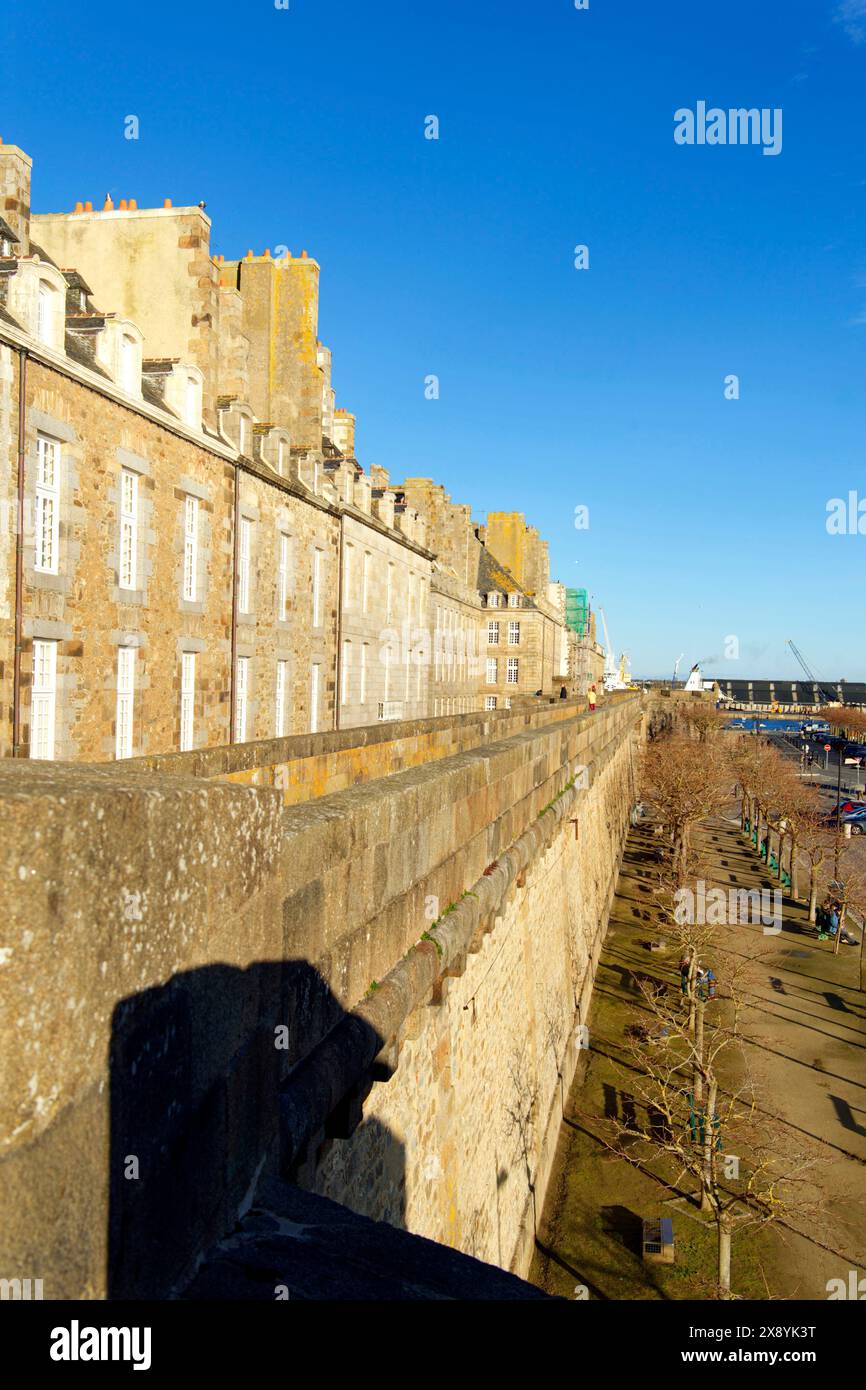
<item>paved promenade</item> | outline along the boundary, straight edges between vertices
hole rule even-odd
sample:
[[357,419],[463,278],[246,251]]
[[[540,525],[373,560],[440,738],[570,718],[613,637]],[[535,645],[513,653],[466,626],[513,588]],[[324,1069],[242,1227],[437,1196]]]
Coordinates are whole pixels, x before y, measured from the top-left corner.
[[[760,923],[717,927],[718,948],[732,957],[753,957],[741,994],[744,1041],[741,1063],[726,1079],[732,1086],[750,1073],[760,1108],[780,1121],[791,1145],[817,1161],[808,1178],[821,1193],[821,1213],[793,1207],[782,1222],[736,1234],[733,1243],[732,1288],[741,1297],[826,1299],[828,1279],[866,1274],[866,999],[859,989],[859,947],[842,947],[834,958],[831,943],[818,941],[805,907],[784,899],[781,933],[766,936]],[[603,1116],[621,1115],[629,1104],[628,1068],[634,1061],[624,1044],[626,1028],[644,1004],[632,977],[635,972],[668,981],[678,990],[678,952],[674,944],[664,956],[649,951],[649,942],[659,937],[657,843],[649,826],[639,826],[630,834],[589,1021],[590,1048],[586,1067],[574,1085],[560,1139],[558,1170],[545,1211],[532,1278],[552,1293],[574,1298],[576,1285],[603,1299],[712,1298],[717,1235],[687,1200],[688,1179],[678,1198],[654,1176],[614,1155],[597,1138]],[[698,836],[707,886],[777,889],[737,826],[720,820],[703,826]],[[673,1215],[678,1259],[673,1266],[644,1265],[640,1251],[641,1217]]]

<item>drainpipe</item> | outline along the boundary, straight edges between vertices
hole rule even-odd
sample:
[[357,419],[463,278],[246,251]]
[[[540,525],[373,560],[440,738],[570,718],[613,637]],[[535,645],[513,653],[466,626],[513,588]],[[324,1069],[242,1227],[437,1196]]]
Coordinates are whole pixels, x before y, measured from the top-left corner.
[[25,506],[25,429],[26,414],[25,405],[27,350],[22,347],[19,351],[18,446],[16,551],[15,558],[15,621],[14,644],[12,757],[20,757],[22,752],[21,737],[21,671],[23,608],[23,549]]
[[341,510],[340,517],[338,563],[336,631],[335,676],[334,730],[340,729],[339,715],[341,695],[342,661],[342,617],[343,595],[343,557],[344,535],[344,514]]
[[230,717],[229,744],[235,743],[236,711],[237,624],[237,604],[238,570],[240,469],[239,464],[235,463],[234,509],[233,526],[232,610],[231,623],[231,666],[229,678],[230,694]]

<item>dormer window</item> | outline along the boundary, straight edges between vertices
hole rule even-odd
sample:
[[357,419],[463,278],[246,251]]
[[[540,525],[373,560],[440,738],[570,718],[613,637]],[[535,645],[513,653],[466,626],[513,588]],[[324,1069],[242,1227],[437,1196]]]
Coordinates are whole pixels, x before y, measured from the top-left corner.
[[500,606],[500,594],[497,592],[492,592],[488,594],[488,607],[497,608]]
[[36,335],[42,343],[52,346],[53,330],[52,320],[53,308],[53,289],[44,282],[40,282],[38,290]]
[[138,365],[136,343],[129,335],[125,334],[121,337],[120,368],[121,385],[124,390],[131,394],[138,392],[139,385],[138,376]]
[[0,242],[0,255],[4,258],[9,258],[11,255],[11,243],[8,239],[4,238]]
[[509,593],[509,607],[516,608],[520,606],[520,595],[516,592]]
[[184,418],[186,423],[196,428],[200,427],[201,421],[201,389],[200,384],[194,376],[188,374],[186,382],[184,401]]

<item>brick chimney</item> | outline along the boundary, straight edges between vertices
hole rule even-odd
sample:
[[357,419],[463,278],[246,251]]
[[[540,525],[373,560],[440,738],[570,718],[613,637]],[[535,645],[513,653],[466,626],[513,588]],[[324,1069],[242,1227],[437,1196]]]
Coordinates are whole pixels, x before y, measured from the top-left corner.
[[30,195],[32,159],[16,146],[5,144],[0,140],[0,215],[13,231],[20,244],[18,254],[23,257],[30,254]]

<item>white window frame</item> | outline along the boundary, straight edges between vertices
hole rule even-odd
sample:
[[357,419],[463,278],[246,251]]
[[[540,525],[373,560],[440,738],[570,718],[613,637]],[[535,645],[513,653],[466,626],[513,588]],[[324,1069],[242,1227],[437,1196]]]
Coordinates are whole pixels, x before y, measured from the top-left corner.
[[185,601],[193,602],[197,600],[198,582],[198,539],[199,517],[199,499],[188,494],[184,500],[184,553],[183,576],[183,597]]
[[289,533],[280,531],[279,540],[278,592],[278,617],[280,621],[286,621],[288,616],[289,588],[291,540]]
[[508,625],[508,645],[511,646],[519,645],[520,641],[520,625],[519,621],[510,621]]
[[43,280],[38,283],[37,296],[36,336],[44,345],[53,346],[53,325],[51,321],[53,314],[53,295],[57,292]]
[[370,555],[370,551],[365,551],[363,556],[362,575],[362,612],[366,614],[368,610],[369,588],[369,579]]
[[245,656],[237,656],[236,663],[234,743],[243,743],[247,741],[248,696],[249,690],[249,666],[250,658]]
[[322,597],[321,593],[322,583],[322,567],[323,551],[317,547],[313,551],[312,574],[312,625],[314,629],[322,627]]
[[506,683],[514,685],[519,683],[519,658],[515,657],[508,657],[506,664]]
[[351,666],[352,644],[349,639],[344,639],[342,646],[341,685],[341,703],[346,705],[349,701],[350,695],[350,676]]
[[495,711],[497,708],[497,696],[493,695],[486,695],[484,707],[486,711]]
[[285,476],[285,458],[286,442],[284,438],[279,438],[277,448],[277,471],[281,476]]
[[34,570],[44,573],[58,574],[59,570],[59,524],[61,449],[60,442],[40,433],[37,437],[35,511]]
[[30,724],[30,758],[40,760],[53,760],[55,753],[57,678],[57,640],[34,639],[32,651],[32,670]]
[[196,652],[181,652],[181,692],[180,715],[180,751],[189,751],[194,748],[195,720]]
[[278,659],[276,665],[275,698],[275,736],[279,738],[286,735],[286,723],[288,684],[288,661],[284,659]]
[[131,470],[122,468],[120,476],[120,540],[119,563],[119,588],[126,590],[135,590],[137,586],[139,503],[139,475]]
[[360,651],[359,692],[359,703],[363,705],[366,701],[367,657],[368,643],[362,643]]
[[118,646],[117,651],[116,728],[115,755],[118,760],[133,757],[134,737],[134,701],[136,660],[137,648],[128,646]]
[[500,640],[500,625],[498,621],[490,620],[487,625],[487,645],[498,645]]
[[246,517],[241,517],[239,524],[238,563],[238,610],[242,615],[250,612],[250,585],[252,521]]
[[516,592],[511,592],[508,597],[508,606],[512,608],[517,608],[521,606],[520,599],[520,594]]
[[320,693],[320,663],[313,663],[311,667],[310,690],[310,733],[318,733],[318,728]]
[[353,604],[352,588],[354,565],[354,545],[347,541],[344,549],[343,572],[343,587],[344,607],[348,609]]
[[498,591],[493,591],[488,594],[488,607],[493,608],[500,608],[500,595]]
[[139,382],[136,378],[136,341],[128,334],[122,332],[120,343],[120,373],[122,389],[129,394],[137,394]]
[[486,665],[486,685],[497,684],[498,678],[498,663],[497,658],[487,658]]

